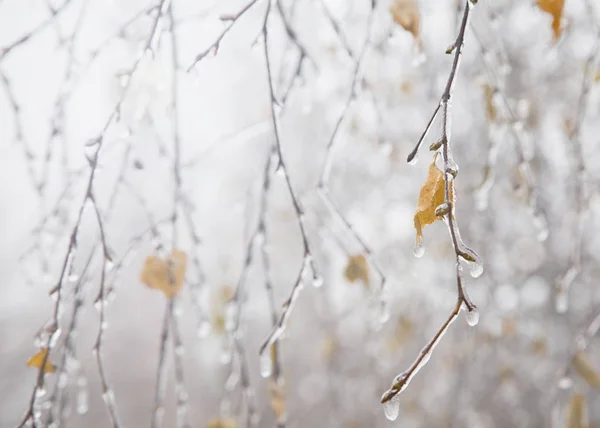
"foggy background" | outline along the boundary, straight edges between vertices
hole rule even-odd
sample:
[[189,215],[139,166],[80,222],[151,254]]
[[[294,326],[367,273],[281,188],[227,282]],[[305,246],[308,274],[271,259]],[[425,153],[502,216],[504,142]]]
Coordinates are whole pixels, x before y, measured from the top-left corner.
[[[551,17],[533,1],[479,1],[473,8],[452,100],[452,149],[460,171],[455,180],[457,218],[464,242],[484,260],[484,274],[472,279],[465,265],[463,280],[481,315],[478,325],[470,328],[462,312],[401,397],[398,421],[387,421],[379,400],[396,376],[407,368],[448,317],[456,302],[455,254],[445,226],[441,221],[424,228],[424,256],[416,259],[413,219],[419,193],[434,155],[427,148],[440,137],[440,116],[426,137],[416,166],[405,161],[428,123],[447,82],[453,57],[444,53],[456,38],[465,2],[450,0],[418,1],[418,28],[411,33],[393,20],[392,2],[353,0],[286,0],[272,2],[268,25],[268,45],[280,142],[291,185],[304,209],[306,233],[322,287],[312,287],[312,272],[307,274],[279,346],[287,427],[591,427],[600,425],[600,344],[593,340],[600,310],[598,214],[600,69],[598,63],[600,8],[593,0],[566,0],[556,40]],[[0,428],[17,426],[28,409],[38,370],[25,364],[41,347],[35,336],[52,319],[56,296],[48,296],[57,283],[83,203],[70,274],[62,278],[61,333],[49,356],[58,373],[46,375],[46,394],[36,403],[47,414],[61,415],[60,427],[111,427],[93,347],[100,327],[99,312],[94,305],[105,269],[106,319],[101,354],[122,427],[151,426],[166,295],[140,283],[145,257],[168,255],[174,246],[188,254],[186,280],[174,306],[182,346],[167,342],[164,427],[247,426],[248,403],[255,403],[257,426],[276,426],[273,393],[260,373],[259,348],[271,331],[272,321],[259,240],[254,243],[239,315],[239,353],[232,349],[225,305],[243,273],[249,242],[260,220],[263,176],[274,142],[270,93],[261,31],[268,0],[257,0],[222,39],[216,56],[209,55],[187,70],[232,22],[219,17],[239,13],[248,1],[49,0],[0,0],[0,237]],[[288,187],[274,160],[268,173],[265,249],[277,312],[290,293],[303,262],[302,236]],[[106,266],[94,204],[85,197],[95,146],[89,142],[101,135],[102,141],[92,184],[95,202],[115,267]],[[353,230],[340,223],[316,191],[334,131],[331,173],[325,188]],[[78,283],[83,304],[76,317],[75,354],[60,368]],[[366,251],[357,236],[373,251],[367,259],[368,281],[350,281],[347,264]],[[180,356],[188,399],[179,407],[174,362]],[[379,307],[381,278],[374,261],[387,280],[383,293],[390,317],[382,323]],[[586,371],[572,362],[585,331]],[[578,393],[584,398],[583,426],[575,415]],[[562,279],[573,265],[579,270],[569,289]],[[235,379],[245,364],[250,389]],[[61,395],[64,405],[59,410],[48,398]],[[177,410],[188,413],[189,425],[177,420]],[[294,31],[295,42],[286,31],[281,12]],[[299,44],[306,52],[298,76]],[[354,84],[356,97],[345,108]],[[118,104],[121,114],[108,122]],[[172,63],[174,33],[177,64]]]

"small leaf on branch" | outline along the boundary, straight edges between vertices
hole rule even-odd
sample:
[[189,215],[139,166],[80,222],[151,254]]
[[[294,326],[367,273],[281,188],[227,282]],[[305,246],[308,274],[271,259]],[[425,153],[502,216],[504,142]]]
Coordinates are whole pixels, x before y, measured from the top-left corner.
[[173,250],[169,256],[164,260],[156,256],[148,256],[146,260],[141,274],[140,281],[150,288],[162,291],[166,297],[170,299],[176,296],[181,290],[185,276],[186,265],[187,261],[187,256],[183,251],[177,250]]
[[[418,245],[422,245],[423,235],[422,230],[425,226],[433,223],[437,220],[442,219],[436,215],[436,208],[445,203],[445,181],[443,172],[435,165],[437,154],[429,168],[427,179],[421,188],[414,217],[414,224],[416,231],[416,240]],[[450,201],[454,202],[454,193],[453,184],[452,180],[449,184]]]
[[370,285],[369,280],[369,267],[365,257],[363,254],[357,254],[359,255],[350,256],[344,274],[345,278],[352,283],[360,280],[367,289]]
[[45,358],[46,360],[44,367],[44,373],[53,373],[57,370],[55,367],[46,356],[48,352],[48,348],[42,348],[39,352],[34,355],[28,360],[27,365],[28,367],[32,367],[41,368],[43,363]]

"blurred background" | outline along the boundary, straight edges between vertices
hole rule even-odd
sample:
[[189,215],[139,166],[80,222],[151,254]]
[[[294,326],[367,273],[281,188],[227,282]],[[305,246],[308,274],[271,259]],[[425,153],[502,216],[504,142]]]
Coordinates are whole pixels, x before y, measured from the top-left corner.
[[[456,257],[446,226],[440,221],[424,228],[424,255],[416,258],[414,216],[420,191],[435,155],[427,149],[441,137],[442,115],[435,118],[414,166],[405,161],[427,126],[448,81],[455,52],[446,54],[456,39],[467,2],[451,0],[228,0],[0,0],[0,227],[0,426],[135,427],[487,427],[600,427],[600,287],[599,189],[600,7],[594,0],[480,1],[472,7],[451,104],[451,143],[457,165],[455,218],[465,244],[483,259],[484,272],[474,279],[465,265],[463,281],[481,316],[478,325],[470,327],[463,311],[445,334],[430,359],[399,396],[397,421],[387,421],[379,401],[396,376],[405,371],[446,321],[456,304]],[[274,347],[265,342],[282,316]]]

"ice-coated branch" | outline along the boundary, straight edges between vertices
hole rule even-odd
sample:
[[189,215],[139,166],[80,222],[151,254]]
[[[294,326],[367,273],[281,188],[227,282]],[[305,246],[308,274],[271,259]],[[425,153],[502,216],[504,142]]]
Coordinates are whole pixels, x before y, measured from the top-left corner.
[[[489,83],[493,94],[498,94],[498,99],[507,115],[507,126],[515,142],[516,153],[518,158],[518,167],[521,181],[525,187],[528,209],[533,218],[533,223],[537,230],[539,240],[544,241],[548,235],[548,229],[546,216],[539,206],[537,191],[538,185],[532,171],[530,160],[525,152],[525,142],[522,135],[524,126],[523,121],[516,113],[506,92],[503,80],[496,72],[496,67],[489,60],[489,51],[482,41],[477,32],[473,29],[475,39],[480,45],[482,61],[489,78]],[[480,207],[487,207],[487,194],[493,185],[494,175],[494,170],[499,142],[494,140],[489,156],[486,174],[484,181],[480,186],[476,195],[479,200]],[[500,66],[500,70],[508,70],[509,64],[505,62]],[[507,61],[505,55],[501,55],[503,61]],[[500,136],[495,136],[498,141]]]
[[278,125],[277,116],[275,112],[275,106],[277,103],[274,91],[268,44],[269,39],[268,28],[268,22],[271,10],[271,2],[267,3],[262,29],[264,53],[269,91],[271,117],[275,142],[275,149],[277,157],[276,171],[279,175],[283,175],[292,203],[296,216],[302,239],[303,255],[302,263],[289,296],[282,306],[282,310],[278,321],[269,335],[260,348],[260,355],[263,360],[269,347],[275,343],[281,336],[285,330],[286,325],[294,304],[300,292],[305,274],[312,270],[314,286],[319,286],[322,282],[316,270],[306,231],[305,220],[305,215],[298,196],[293,188],[283,154]]
[[575,162],[573,174],[575,186],[575,194],[576,220],[572,235],[574,239],[574,247],[570,254],[570,265],[562,277],[558,279],[556,285],[555,308],[558,313],[564,313],[568,310],[570,288],[582,269],[582,258],[586,215],[589,196],[587,194],[585,186],[586,176],[586,165],[583,147],[581,139],[581,129],[588,109],[590,90],[594,80],[596,71],[596,65],[600,56],[600,26],[595,18],[595,11],[590,1],[585,1],[594,36],[594,42],[584,65],[584,70],[576,112],[573,124],[568,133],[569,141]]
[[380,279],[380,289],[378,290],[381,301],[381,320],[385,322],[388,317],[387,305],[383,294],[387,278],[380,267],[369,244],[362,238],[331,197],[329,189],[329,182],[336,144],[339,140],[338,136],[341,125],[350,109],[352,103],[357,97],[357,86],[363,84],[361,71],[371,44],[371,34],[374,18],[374,9],[371,9],[368,17],[365,40],[354,64],[349,94],[341,113],[328,140],[325,152],[325,158],[317,186],[317,192],[323,201],[326,207],[333,216],[341,225],[345,229],[349,231],[353,238],[359,245],[364,255],[368,262],[374,269],[377,273]]
[[215,56],[218,52],[219,46],[222,40],[242,16],[256,4],[259,0],[252,0],[236,13],[231,15],[223,15],[219,18],[223,21],[227,23],[227,25],[224,29],[208,48],[198,54],[191,65],[187,69],[188,72],[192,70],[201,60],[208,56]]
[[386,417],[391,420],[396,420],[399,410],[399,394],[404,391],[410,382],[419,371],[419,370],[425,366],[431,357],[433,351],[448,330],[450,326],[458,317],[463,302],[459,299],[448,318],[430,341],[421,351],[415,360],[407,370],[397,376],[393,381],[391,386],[383,395],[381,399]]
[[[87,203],[91,202],[98,222],[103,252],[102,256],[103,260],[101,272],[99,292],[97,299],[100,319],[100,326],[94,349],[101,382],[102,393],[113,427],[117,428],[121,425],[118,420],[114,395],[108,384],[103,363],[102,354],[103,333],[107,324],[105,318],[105,309],[106,301],[105,284],[106,276],[112,265],[112,261],[106,240],[103,223],[93,191],[93,187],[98,165],[99,156],[104,144],[104,135],[113,122],[118,118],[121,106],[126,98],[132,79],[143,57],[148,49],[145,49],[138,57],[128,75],[128,81],[127,85],[97,137],[86,144],[91,151],[88,157],[89,167],[90,168],[83,199],[79,207],[75,223],[71,232],[66,252],[63,259],[59,277],[54,288],[50,292],[56,299],[48,337],[47,350],[39,369],[37,378],[26,413],[18,427],[24,427],[29,421],[35,426],[37,422],[35,409],[38,400],[42,395],[45,382],[45,367],[52,350],[52,346],[59,334],[59,316],[62,302],[63,284],[76,252],[78,232]],[[154,39],[157,26],[155,22],[150,33],[146,47],[150,47],[150,41]],[[163,11],[166,0],[161,0],[157,7],[159,11]],[[155,20],[161,20],[162,13],[157,13]],[[3,55],[7,53],[5,48]]]
[[[435,214],[444,219],[448,227],[456,259],[457,302],[449,317],[442,327],[424,348],[409,369],[395,378],[390,389],[385,392],[381,399],[386,416],[392,420],[397,418],[399,410],[399,400],[398,396],[407,386],[414,376],[429,360],[434,349],[448,329],[451,324],[455,321],[463,307],[467,310],[467,321],[469,325],[477,325],[479,318],[479,312],[468,296],[462,277],[461,259],[471,264],[471,276],[476,277],[482,273],[482,264],[477,254],[463,243],[455,216],[455,198],[452,184],[458,172],[458,167],[453,158],[451,148],[451,100],[456,76],[459,70],[465,35],[474,1],[466,0],[458,34],[455,41],[449,50],[455,53],[447,82],[439,103],[426,128],[426,133],[441,108],[442,116],[442,135],[439,143],[432,147],[437,151],[441,149],[443,162],[444,184],[444,194],[445,202],[436,208]],[[407,160],[409,164],[415,157],[423,138],[422,136],[415,148]]]

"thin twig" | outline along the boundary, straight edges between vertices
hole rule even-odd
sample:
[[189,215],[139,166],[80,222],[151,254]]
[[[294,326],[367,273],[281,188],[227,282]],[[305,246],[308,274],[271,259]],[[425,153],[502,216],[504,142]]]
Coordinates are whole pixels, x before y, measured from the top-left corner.
[[293,188],[283,154],[275,108],[276,100],[273,85],[268,45],[269,36],[268,33],[268,20],[271,9],[271,3],[267,1],[267,5],[262,28],[264,53],[269,90],[271,116],[275,141],[275,147],[278,159],[278,163],[276,167],[276,171],[283,176],[295,211],[298,224],[302,238],[303,254],[302,263],[288,299],[283,304],[279,319],[269,335],[260,348],[260,356],[264,359],[268,348],[278,340],[285,330],[288,319],[293,309],[293,306],[300,292],[303,278],[306,272],[312,271],[314,284],[318,286],[322,280],[318,277],[306,232],[305,221],[305,215],[297,195]]

